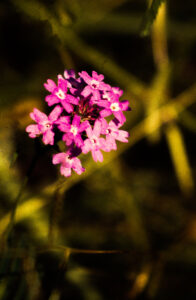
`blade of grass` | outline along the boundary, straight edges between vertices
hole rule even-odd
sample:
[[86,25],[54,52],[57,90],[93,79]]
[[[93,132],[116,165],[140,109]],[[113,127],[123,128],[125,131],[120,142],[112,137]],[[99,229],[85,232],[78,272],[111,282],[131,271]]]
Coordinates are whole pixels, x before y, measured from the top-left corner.
[[179,185],[183,193],[188,196],[193,193],[194,184],[193,180],[192,171],[189,163],[188,156],[182,133],[180,129],[175,123],[171,123],[165,128],[165,132],[169,148],[174,166],[177,178],[178,178]]
[[[148,101],[145,102],[145,106],[147,115],[149,115],[162,104],[168,99],[168,90],[170,71],[170,65],[168,57],[167,48],[166,22],[166,6],[164,3],[160,8],[158,12],[156,20],[152,27],[152,32],[151,36],[152,44],[153,56],[154,60],[157,70],[155,77],[148,94]],[[160,129],[151,134],[148,138],[150,142],[157,142],[160,137]],[[149,131],[148,127],[155,126],[152,124],[158,122],[162,115],[157,115],[155,119],[151,118],[147,128]]]
[[146,13],[143,19],[141,27],[141,35],[144,36],[148,35],[150,31],[152,25],[157,16],[159,9],[162,3],[166,1],[164,0],[152,0],[151,3],[151,4]]

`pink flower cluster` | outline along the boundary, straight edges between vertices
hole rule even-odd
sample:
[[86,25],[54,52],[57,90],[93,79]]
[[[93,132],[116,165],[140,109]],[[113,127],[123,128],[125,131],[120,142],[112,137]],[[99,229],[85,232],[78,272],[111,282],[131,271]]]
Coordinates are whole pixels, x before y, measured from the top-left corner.
[[[53,155],[52,164],[60,164],[60,173],[66,177],[70,177],[72,168],[78,175],[85,171],[78,156],[81,152],[85,154],[91,151],[94,161],[103,161],[103,156],[101,150],[108,152],[117,149],[116,140],[123,142],[128,142],[129,132],[119,129],[126,120],[123,111],[130,110],[128,100],[120,101],[119,98],[123,95],[123,91],[117,87],[113,87],[103,81],[105,77],[101,74],[99,75],[94,70],[91,77],[86,71],[80,72],[78,78],[73,70],[65,70],[64,77],[58,74],[58,84],[49,78],[43,86],[51,93],[46,96],[45,100],[49,106],[55,106],[48,116],[36,108],[30,113],[30,117],[37,123],[27,126],[26,130],[31,138],[42,135],[43,144],[54,145],[58,140],[60,130],[60,138],[65,142],[66,148],[66,152],[57,153]],[[104,118],[109,116],[115,116],[108,121]]]

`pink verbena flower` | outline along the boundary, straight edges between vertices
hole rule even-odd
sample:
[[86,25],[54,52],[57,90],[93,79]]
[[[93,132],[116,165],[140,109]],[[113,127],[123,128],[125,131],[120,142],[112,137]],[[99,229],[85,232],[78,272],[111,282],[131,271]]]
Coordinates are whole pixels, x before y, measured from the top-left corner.
[[58,119],[63,110],[60,106],[56,106],[48,116],[42,112],[35,108],[34,107],[34,111],[30,113],[30,117],[38,124],[34,124],[27,126],[26,131],[27,132],[29,133],[29,137],[34,138],[38,135],[43,134],[43,140],[44,144],[48,144],[53,145],[54,143],[54,134],[53,129],[54,125]]
[[[52,164],[60,164],[60,171],[63,176],[70,177],[72,168],[77,174],[81,174],[84,170],[78,157],[81,153],[85,154],[91,152],[94,161],[103,161],[103,156],[101,150],[109,152],[117,149],[116,141],[127,142],[128,132],[120,129],[126,119],[123,112],[129,110],[129,105],[127,100],[121,101],[118,99],[122,96],[123,92],[119,87],[113,87],[105,83],[103,75],[93,71],[91,76],[85,71],[80,72],[78,77],[74,70],[64,70],[64,77],[58,74],[58,81],[57,85],[53,80],[48,79],[44,86],[50,94],[46,96],[45,100],[49,107],[56,105],[48,116],[35,108],[30,116],[37,123],[27,126],[26,130],[32,139],[42,134],[43,143],[53,145],[56,141],[55,149],[60,145],[66,147],[65,152],[61,152],[53,155]],[[105,117],[114,115],[114,119],[108,123]]]
[[111,90],[112,88],[112,92],[120,97],[123,95],[123,90],[122,90],[118,87],[112,87]]
[[116,96],[121,97],[123,93],[123,92],[120,88],[116,87],[113,87],[109,86],[110,88],[106,90],[102,91],[101,98],[102,100],[106,100],[110,102],[115,101],[115,99],[118,97]]
[[85,154],[91,151],[93,159],[97,162],[98,161],[102,162],[103,160],[103,156],[100,150],[100,149],[105,150],[106,150],[105,141],[105,139],[101,137],[100,136],[102,127],[101,125],[101,121],[96,119],[93,130],[90,126],[86,130],[86,131],[88,138],[84,141],[84,145],[82,148],[82,152]]
[[67,92],[67,80],[63,79],[64,78],[60,75],[58,75],[58,85],[56,86],[55,82],[49,79],[48,78],[47,83],[44,84],[44,86],[50,93],[51,91],[51,95],[46,96],[46,98],[45,99],[49,106],[51,106],[58,103],[61,103],[65,110],[69,113],[71,113],[73,110],[73,104],[77,105],[79,101],[80,100],[72,95],[69,95]]
[[98,75],[97,72],[93,71],[92,73],[92,77],[85,71],[83,71],[78,74],[81,76],[81,77],[87,84],[83,90],[81,94],[85,97],[88,97],[91,93],[94,99],[99,99],[100,97],[100,92],[109,88],[109,85],[105,84],[103,81],[104,77],[102,74]]
[[121,127],[121,123],[116,119],[110,121],[108,125],[107,121],[104,119],[102,119],[102,128],[101,133],[106,135],[106,143],[107,149],[108,151],[113,150],[117,150],[116,140],[123,142],[128,142],[129,133],[128,132],[123,130],[119,130],[119,127]]
[[119,101],[119,96],[117,95],[115,95],[111,101],[100,100],[98,103],[99,106],[104,107],[104,109],[100,111],[100,116],[102,117],[106,117],[112,114],[113,114],[118,121],[122,124],[126,121],[126,119],[122,111],[127,111],[131,108],[129,108],[129,103],[127,100],[121,101]]
[[63,152],[56,154],[53,155],[52,163],[55,164],[61,164],[60,168],[60,172],[63,176],[67,177],[71,176],[71,169],[72,169],[79,175],[81,175],[85,170],[82,166],[79,158],[75,157],[72,157],[70,152],[68,151],[67,153],[63,153]]
[[77,115],[76,114],[73,118],[72,124],[68,123],[67,124],[62,122],[58,127],[61,131],[65,132],[65,133],[62,138],[63,141],[65,141],[67,146],[69,146],[74,142],[78,147],[82,147],[84,143],[82,138],[81,135],[90,125],[88,121],[85,121],[81,123],[81,117]]

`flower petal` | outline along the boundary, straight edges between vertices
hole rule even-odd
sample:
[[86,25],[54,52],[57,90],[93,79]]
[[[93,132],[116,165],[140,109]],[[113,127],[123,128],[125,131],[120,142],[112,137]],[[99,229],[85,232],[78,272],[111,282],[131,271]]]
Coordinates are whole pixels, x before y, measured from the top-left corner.
[[61,153],[55,154],[53,155],[52,162],[54,164],[59,164],[64,162],[66,157],[66,154],[62,152]]
[[105,151],[107,152],[113,150],[117,150],[117,146],[115,140],[111,135],[107,135],[106,138],[106,149]]
[[72,133],[66,132],[68,133],[65,133],[62,138],[62,140],[67,144],[65,145],[70,146],[72,144],[73,140],[74,137]]
[[76,144],[78,147],[82,147],[84,143],[83,139],[81,138],[80,134],[78,134],[74,137],[76,138],[74,139]]
[[122,125],[126,120],[126,119],[122,112],[123,111],[113,111],[113,113],[116,119],[118,119],[118,120]]
[[67,101],[72,104],[78,105],[79,101],[79,99],[71,95],[67,95],[66,97],[66,101]]
[[129,137],[129,133],[128,132],[123,130],[119,130],[118,133],[117,137],[115,137],[115,139],[120,141],[123,142],[128,142],[127,138]]
[[78,129],[78,132],[82,132],[86,130],[89,126],[91,126],[89,122],[87,121],[85,121],[81,123]]
[[62,75],[59,75],[58,78],[58,86],[65,94],[67,91],[67,81],[64,79],[63,79]]
[[63,109],[61,106],[57,105],[52,111],[49,115],[48,119],[53,122],[57,120],[61,113],[62,113]]
[[80,121],[81,117],[77,115],[76,114],[73,118],[72,125],[76,126],[77,127],[81,126],[80,125]]
[[109,109],[104,109],[100,111],[100,116],[102,117],[106,117],[112,114],[111,110]]
[[71,168],[68,168],[63,165],[61,165],[60,170],[61,175],[65,176],[66,177],[70,177],[71,175]]
[[60,102],[60,101],[58,97],[54,95],[49,95],[45,97],[45,101],[47,102],[49,106],[51,106],[55,104]]
[[47,115],[40,111],[36,108],[35,107],[32,113],[30,113],[30,117],[35,121],[38,123],[41,123],[48,120],[48,119]]
[[87,85],[83,90],[81,94],[82,95],[85,97],[88,97],[92,92],[92,88],[91,87]]
[[86,128],[86,132],[88,137],[91,138],[93,135],[93,131],[91,127],[92,126],[90,126]]
[[48,145],[47,144],[53,145],[54,143],[54,132],[50,130],[46,131],[43,133],[43,139],[42,139],[44,143],[44,144]]
[[50,79],[48,79],[46,84],[45,82],[44,85],[45,89],[52,93],[56,87],[56,85],[54,81]]
[[96,163],[98,161],[102,162],[103,160],[103,156],[100,150],[92,150],[92,155],[93,159]]
[[37,124],[33,124],[26,127],[26,132],[30,133],[29,134],[29,137],[34,138],[38,135],[42,133],[41,132],[39,129]]
[[129,103],[127,100],[124,100],[120,102],[121,109],[124,111],[130,110]]
[[73,158],[73,160],[72,167],[75,172],[79,175],[81,175],[85,170],[85,168],[83,168],[81,162],[79,158]]
[[92,146],[92,145],[89,139],[86,139],[84,142],[84,144],[82,148],[82,152],[85,154],[89,152],[91,150]]
[[93,134],[98,137],[99,137],[101,132],[102,126],[100,125],[102,125],[100,120],[96,120],[94,126],[93,130]]
[[73,106],[69,103],[65,101],[62,101],[61,103],[65,110],[69,113],[71,113],[73,110]]

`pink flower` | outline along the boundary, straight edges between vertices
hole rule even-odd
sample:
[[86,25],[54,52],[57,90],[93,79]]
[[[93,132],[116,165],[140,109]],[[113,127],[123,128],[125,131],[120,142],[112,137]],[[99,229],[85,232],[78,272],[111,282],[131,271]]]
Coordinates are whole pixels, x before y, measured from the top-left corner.
[[112,93],[112,90],[105,90],[107,91],[103,91],[102,98],[102,100],[106,100],[106,101],[110,102],[114,101],[116,97],[113,91]]
[[111,90],[112,88],[112,92],[120,97],[123,95],[123,90],[122,90],[118,87],[112,87]]
[[119,96],[117,95],[115,95],[111,101],[100,100],[98,103],[99,106],[104,107],[104,109],[100,111],[100,116],[102,117],[106,117],[112,114],[113,114],[118,121],[122,124],[126,121],[126,119],[122,111],[126,111],[130,109],[129,107],[129,103],[127,100],[121,101],[119,101]]
[[55,164],[61,164],[60,168],[60,172],[63,176],[67,177],[71,176],[71,169],[72,169],[79,175],[81,175],[85,170],[82,166],[79,158],[70,156],[70,152],[68,151],[67,153],[63,153],[63,152],[53,155],[52,163]]
[[[81,117],[77,115],[76,114],[73,118],[72,124],[63,122],[61,124],[59,121],[59,125],[58,128],[65,133],[62,138],[63,141],[65,141],[67,146],[69,146],[74,142],[78,147],[82,147],[84,143],[82,138],[81,135],[90,125],[88,121],[83,121],[85,122],[80,123],[81,119]],[[64,118],[66,118],[65,116]]]
[[[49,107],[55,105],[55,107],[48,116],[42,112],[35,108],[30,116],[37,123],[27,126],[26,130],[32,139],[42,134],[43,143],[53,145],[56,141],[55,149],[62,146],[68,148],[64,154],[63,152],[53,155],[52,164],[61,164],[60,168],[61,174],[68,178],[71,174],[71,169],[75,170],[76,174],[81,174],[84,170],[78,157],[82,152],[85,154],[91,151],[92,156],[94,161],[103,161],[103,156],[101,150],[108,152],[117,149],[116,141],[126,142],[129,135],[127,131],[119,129],[122,126],[126,119],[122,111],[130,110],[128,101],[118,101],[124,92],[118,87],[113,87],[105,83],[103,75],[92,70],[92,77],[85,71],[80,72],[78,77],[74,70],[64,70],[64,77],[58,74],[58,81],[57,85],[53,80],[48,79],[44,86],[49,93],[45,99]],[[115,118],[108,123],[104,118],[113,114]]]
[[73,110],[73,104],[77,105],[79,100],[79,99],[74,97],[74,96],[67,94],[67,81],[60,75],[58,75],[58,86],[56,86],[55,82],[49,79],[48,78],[47,83],[44,84],[44,86],[50,93],[51,91],[51,95],[46,96],[46,98],[45,99],[49,106],[51,106],[58,103],[61,103],[65,110],[69,113],[71,113]]
[[110,89],[106,90],[103,91],[102,95],[102,99],[105,100],[109,101],[110,102],[115,101],[116,98],[117,100],[117,95],[119,99],[120,95],[121,97],[123,93],[122,89],[121,91],[118,87],[110,87]]
[[98,137],[100,136],[102,127],[101,126],[101,121],[96,119],[93,130],[91,127],[86,128],[86,132],[88,137],[84,142],[84,146],[82,148],[82,152],[85,154],[91,151],[93,159],[97,162],[98,161],[102,162],[103,160],[103,156],[100,150],[101,149],[106,151],[105,139],[103,138]]
[[29,133],[29,137],[34,138],[38,135],[43,134],[43,140],[44,144],[48,144],[53,145],[54,143],[54,137],[53,126],[56,122],[63,110],[60,106],[56,106],[48,116],[34,107],[34,111],[30,113],[30,117],[38,124],[34,124],[27,126],[26,131],[27,132]]
[[119,130],[119,127],[122,125],[117,121],[119,120],[115,119],[109,122],[109,125],[105,119],[102,119],[102,128],[101,133],[106,135],[106,144],[108,153],[111,150],[117,150],[117,146],[115,140],[117,140],[123,142],[128,142],[127,138],[129,137],[129,133],[128,132],[123,130]]
[[91,93],[94,99],[99,99],[100,97],[100,91],[102,91],[108,89],[110,86],[104,83],[103,81],[104,77],[102,74],[98,75],[97,72],[93,71],[92,73],[92,77],[85,71],[83,71],[79,73],[79,74],[83,80],[87,83],[87,85],[83,90],[81,94],[85,97],[88,97]]

